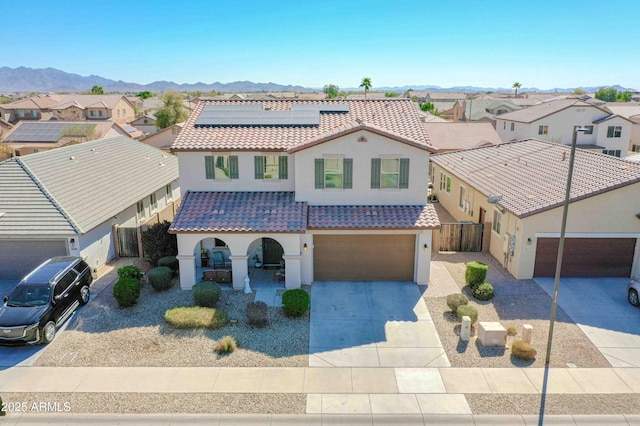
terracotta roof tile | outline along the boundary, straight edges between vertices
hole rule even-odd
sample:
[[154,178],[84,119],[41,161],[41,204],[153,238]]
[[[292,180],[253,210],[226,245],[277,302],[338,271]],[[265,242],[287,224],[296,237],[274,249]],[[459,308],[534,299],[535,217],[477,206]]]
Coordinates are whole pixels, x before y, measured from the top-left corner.
[[[204,100],[200,102],[186,123],[184,129],[173,144],[172,149],[177,151],[202,150],[273,150],[284,151],[335,131],[339,132],[357,121],[365,122],[369,125],[406,139],[418,145],[431,148],[428,137],[422,126],[417,110],[409,99],[380,99],[376,100],[272,100],[252,101]],[[349,105],[349,113],[321,113],[319,126],[303,127],[254,126],[212,127],[194,127],[195,122],[206,105],[239,105],[256,103],[272,110],[289,110],[292,105],[345,104]]]
[[306,203],[295,201],[294,192],[229,192],[189,191],[183,198],[180,209],[171,225],[170,230],[175,232],[196,231],[219,232],[303,232],[306,228]]
[[372,206],[309,206],[309,216],[308,225],[310,229],[359,229],[408,229],[421,228],[426,229],[437,228],[441,225],[438,216],[432,204],[412,206],[390,206],[386,205]]
[[[431,161],[474,187],[485,195],[503,195],[500,204],[520,218],[561,206],[564,200],[570,152],[570,146],[532,139],[463,151],[439,154],[431,156]],[[577,148],[572,181],[571,202],[600,194],[624,186],[640,182],[640,164],[634,164],[615,157]]]

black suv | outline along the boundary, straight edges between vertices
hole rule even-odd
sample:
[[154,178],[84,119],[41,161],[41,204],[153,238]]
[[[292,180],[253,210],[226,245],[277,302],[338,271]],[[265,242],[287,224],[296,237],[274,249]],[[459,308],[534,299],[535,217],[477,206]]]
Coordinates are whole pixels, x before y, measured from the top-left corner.
[[4,298],[4,304],[0,308],[0,343],[11,344],[28,343],[26,344],[49,343],[54,339],[58,326],[71,316],[78,306],[86,304],[90,298],[90,285],[92,281],[91,271],[86,263],[79,257],[55,257],[46,261],[26,276],[16,287],[10,295]]

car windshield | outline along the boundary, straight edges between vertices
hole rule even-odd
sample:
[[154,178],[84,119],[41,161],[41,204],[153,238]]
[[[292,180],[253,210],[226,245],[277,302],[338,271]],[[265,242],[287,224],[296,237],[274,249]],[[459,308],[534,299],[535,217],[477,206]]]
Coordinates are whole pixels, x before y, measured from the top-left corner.
[[50,297],[50,287],[41,285],[36,286],[34,285],[18,285],[11,294],[7,302],[7,306],[21,307],[25,307],[46,305],[49,301]]

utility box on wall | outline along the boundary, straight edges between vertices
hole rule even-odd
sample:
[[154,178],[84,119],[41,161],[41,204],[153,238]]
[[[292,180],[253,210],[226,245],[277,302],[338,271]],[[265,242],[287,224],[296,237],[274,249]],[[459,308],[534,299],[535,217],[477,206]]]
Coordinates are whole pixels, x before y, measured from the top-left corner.
[[478,322],[478,340],[482,346],[506,346],[507,336],[507,332],[505,328],[498,322]]

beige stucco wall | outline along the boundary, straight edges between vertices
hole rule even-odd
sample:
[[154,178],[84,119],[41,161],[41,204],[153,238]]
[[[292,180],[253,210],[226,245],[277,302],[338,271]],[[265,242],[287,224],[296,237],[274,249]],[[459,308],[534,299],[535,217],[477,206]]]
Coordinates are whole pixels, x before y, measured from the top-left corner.
[[[295,182],[296,200],[305,201],[312,205],[414,205],[427,203],[429,152],[367,131],[358,131],[339,138],[299,151],[295,153]],[[387,156],[409,159],[409,189],[371,189],[371,158],[383,158]],[[315,189],[315,158],[332,158],[330,157],[352,158],[353,162],[353,189]],[[360,137],[366,138],[367,142],[357,142]]]
[[119,124],[126,124],[131,122],[135,120],[135,114],[134,107],[128,102],[123,97],[116,105],[114,109],[109,111],[109,116],[113,118],[113,120]]

